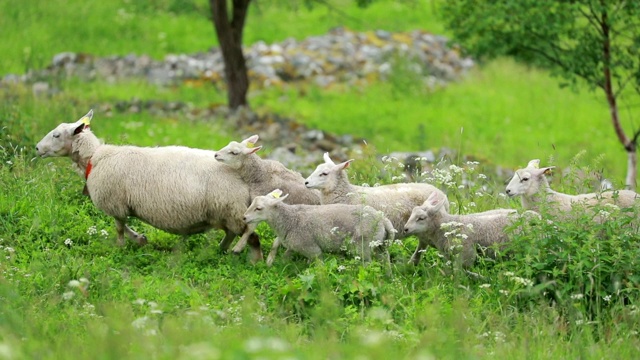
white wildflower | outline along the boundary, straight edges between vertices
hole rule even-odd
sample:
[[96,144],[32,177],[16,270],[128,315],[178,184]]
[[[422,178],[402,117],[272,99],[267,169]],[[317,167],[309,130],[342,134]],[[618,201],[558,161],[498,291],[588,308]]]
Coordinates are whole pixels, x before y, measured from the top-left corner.
[[499,293],[504,295],[507,296],[509,295],[509,291],[508,290],[504,290],[502,289],[498,291],[500,292]]
[[346,270],[346,266],[343,265],[339,265],[341,266],[337,266],[339,267],[337,268],[338,272],[344,272],[342,271]]
[[106,236],[107,238],[109,234],[107,230],[103,229],[100,232],[101,236],[106,238]]
[[582,294],[573,294],[572,296],[571,294],[571,299],[576,300],[578,300],[583,299],[584,295]]
[[491,286],[491,284],[486,283],[484,284],[479,285],[479,287],[484,289],[492,287]]
[[135,304],[141,306],[145,304],[146,302],[146,300],[139,298],[132,302]]
[[131,324],[134,328],[141,329],[145,327],[149,319],[147,316],[143,316],[145,317],[141,317],[134,320]]
[[607,295],[603,297],[603,300],[606,302],[610,302],[611,300],[611,295]]
[[487,176],[484,174],[478,174],[478,179],[487,179]]
[[65,238],[64,244],[67,246],[71,247],[73,245],[73,241],[69,238],[67,238],[66,240]]
[[584,320],[580,319],[579,319],[575,321],[575,324],[579,326],[584,324]]
[[76,280],[71,280],[70,282],[69,280],[68,286],[71,287],[80,287],[81,284],[80,281]]
[[97,234],[97,230],[96,226],[92,226],[88,228],[87,233],[89,235],[93,235]]
[[68,300],[72,299],[75,295],[76,294],[72,291],[68,291],[63,293],[62,297],[64,300]]

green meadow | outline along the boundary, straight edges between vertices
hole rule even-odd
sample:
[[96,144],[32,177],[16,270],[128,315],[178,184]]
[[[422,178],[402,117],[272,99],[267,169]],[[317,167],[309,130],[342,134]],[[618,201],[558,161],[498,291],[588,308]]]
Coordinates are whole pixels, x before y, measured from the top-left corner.
[[[501,262],[482,259],[466,273],[429,248],[418,267],[406,264],[418,242],[413,237],[391,245],[392,276],[376,261],[366,264],[350,255],[331,255],[310,263],[300,256],[287,260],[280,253],[273,267],[249,263],[245,255],[222,254],[217,246],[223,233],[216,231],[184,238],[166,233],[133,219],[132,226],[149,237],[149,245],[116,247],[114,222],[81,194],[83,180],[72,169],[70,159],[36,158],[35,144],[59,123],[75,121],[98,104],[131,99],[181,101],[204,107],[225,103],[226,95],[212,86],[160,88],[143,82],[106,83],[60,79],[58,94],[35,98],[29,86],[0,87],[0,293],[0,359],[138,359],[331,359],[346,358],[378,359],[579,358],[638,358],[640,325],[637,227],[623,216],[596,226],[586,214],[567,224],[546,218],[514,236],[514,245]],[[454,182],[428,179],[447,193],[456,212],[471,212],[503,207],[520,208],[520,202],[503,196],[505,179],[482,172],[487,163],[515,170],[535,158],[569,171],[555,186],[569,193],[590,189],[582,175],[587,170],[599,170],[618,187],[623,183],[627,157],[614,136],[603,96],[584,87],[575,92],[561,87],[547,72],[502,59],[478,65],[463,79],[442,89],[425,90],[401,67],[386,81],[359,87],[334,86],[327,89],[303,85],[251,90],[249,100],[255,111],[286,116],[314,128],[365,138],[371,150],[357,157],[349,174],[356,182],[390,182],[403,171],[395,161],[380,162],[375,155],[392,152],[450,148],[479,160],[480,165],[450,158],[439,166]],[[76,0],[1,2],[0,75],[46,67],[57,52],[70,51],[101,55],[148,54],[159,60],[169,53],[196,52],[217,45],[206,2],[185,0],[84,2]],[[437,15],[437,4],[429,1],[376,1],[364,10],[345,0],[332,3],[337,7],[286,1],[253,3],[245,32],[246,45],[322,34],[338,25],[358,31],[423,29],[440,34],[448,34]],[[216,150],[244,135],[223,119],[207,122],[141,113],[114,112],[110,117],[96,111],[91,129],[108,143],[148,146],[179,145]],[[634,108],[625,106],[621,112],[626,132],[635,130]],[[259,229],[265,253],[275,237],[264,224]]]

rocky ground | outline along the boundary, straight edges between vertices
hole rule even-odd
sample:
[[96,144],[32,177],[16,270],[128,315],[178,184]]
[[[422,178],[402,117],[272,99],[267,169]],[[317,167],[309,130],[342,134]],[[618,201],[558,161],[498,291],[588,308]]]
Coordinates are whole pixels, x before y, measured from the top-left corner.
[[[384,81],[399,63],[415,72],[416,78],[429,88],[442,87],[462,77],[474,64],[473,60],[462,56],[456,46],[449,46],[445,37],[418,30],[410,32],[394,33],[382,30],[360,33],[337,27],[325,35],[310,37],[301,41],[288,39],[280,43],[268,44],[260,42],[244,49],[251,83],[255,87],[270,87],[299,82],[312,83],[326,88],[336,84],[365,84],[372,81]],[[223,89],[224,82],[222,54],[217,47],[206,52],[191,54],[171,54],[158,61],[146,55],[134,55],[99,57],[89,54],[65,52],[55,55],[50,65],[43,69],[37,69],[21,75],[9,74],[0,79],[0,87],[7,87],[17,83],[28,84],[36,96],[46,96],[56,93],[55,80],[61,77],[75,77],[87,81],[99,79],[112,82],[133,78],[142,79],[159,86],[176,86],[191,82],[210,82]],[[259,134],[264,144],[273,149],[269,155],[293,168],[304,168],[319,161],[323,152],[330,152],[335,159],[345,159],[348,153],[364,143],[355,134],[339,136],[315,129],[310,129],[292,119],[284,118],[276,114],[257,114],[247,109],[231,113],[224,105],[201,109],[180,101],[168,102],[132,99],[128,101],[98,104],[99,111],[107,116],[112,112],[136,112],[147,111],[158,115],[179,116],[194,119],[224,118],[235,125],[241,134]],[[396,153],[391,155],[401,159],[421,158],[423,162],[432,163],[443,156],[453,154],[450,149],[441,149],[437,154],[429,150],[418,153]]]

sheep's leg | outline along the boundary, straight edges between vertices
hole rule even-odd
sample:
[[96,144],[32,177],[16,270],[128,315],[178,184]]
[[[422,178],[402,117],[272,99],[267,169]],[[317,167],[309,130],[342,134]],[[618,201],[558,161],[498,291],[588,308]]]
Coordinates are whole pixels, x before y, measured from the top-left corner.
[[252,235],[257,227],[257,225],[253,224],[248,224],[246,228],[240,239],[233,249],[231,250],[236,254],[241,252],[246,246],[251,233]]
[[256,263],[262,260],[263,260],[263,256],[258,236],[254,233],[253,233],[249,236],[248,240],[248,244],[250,248],[249,253],[250,253],[249,257],[251,262],[255,264]]
[[138,233],[133,230],[127,225],[125,220],[119,219],[115,219],[117,235],[117,245],[122,246],[125,244],[124,239],[124,234],[131,240],[135,242],[139,245],[144,245],[148,243],[146,236]]
[[410,263],[412,263],[417,266],[419,264],[422,254],[425,250],[428,244],[426,240],[422,239],[419,239],[419,243],[416,249],[409,262]]
[[273,243],[271,250],[269,254],[266,262],[267,266],[271,266],[273,262],[275,259],[277,252],[277,250],[281,244],[281,240],[280,237],[276,237],[276,238]]
[[231,243],[236,236],[236,234],[232,232],[227,229],[224,229],[225,233],[225,235],[219,245],[221,250],[225,253],[227,251]]

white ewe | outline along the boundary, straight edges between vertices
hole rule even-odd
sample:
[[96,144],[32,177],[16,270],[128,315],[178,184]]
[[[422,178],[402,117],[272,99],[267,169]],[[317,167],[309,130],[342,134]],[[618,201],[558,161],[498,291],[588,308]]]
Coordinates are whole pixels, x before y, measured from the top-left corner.
[[[95,206],[115,219],[118,245],[124,244],[124,235],[142,245],[147,242],[146,237],[130,229],[126,224],[128,216],[136,217],[157,228],[175,234],[186,235],[204,232],[212,228],[225,230],[226,234],[220,245],[225,251],[236,235],[242,234],[247,229],[242,217],[250,202],[249,191],[235,171],[215,160],[214,152],[177,146],[148,148],[147,147],[103,145],[88,127],[94,112],[90,112],[75,123],[62,123],[44,137],[37,145],[36,150],[41,157],[71,157],[79,174],[86,179],[86,188]],[[259,242],[256,235],[252,233],[250,241],[252,249],[251,258],[254,262],[262,258]]]
[[555,166],[539,168],[540,159],[535,159],[530,161],[524,169],[517,170],[506,188],[506,192],[510,197],[517,196],[522,196],[522,204],[525,209],[540,211],[540,204],[547,204],[552,212],[565,213],[570,211],[574,205],[578,205],[588,208],[598,204],[604,204],[608,203],[617,205],[621,208],[626,208],[631,207],[637,204],[638,195],[635,191],[625,190],[608,191],[599,193],[593,193],[574,195],[570,195],[558,192],[551,189],[545,175]]
[[[305,179],[298,173],[290,170],[278,161],[262,159],[255,153],[263,147],[254,145],[259,139],[258,135],[254,135],[240,142],[233,141],[215,153],[216,160],[229,166],[238,172],[241,179],[246,183],[249,188],[251,198],[269,193],[275,189],[280,189],[288,194],[286,204],[297,204],[320,205],[320,196],[318,191],[309,189],[304,185]],[[242,251],[246,244],[246,236],[243,236],[233,249],[235,253]],[[249,229],[252,233],[256,225],[249,224]]]
[[[307,178],[305,183],[308,188],[320,190],[322,204],[331,204],[340,203],[356,205],[361,204],[368,205],[383,212],[399,232],[396,238],[403,238],[407,236],[403,230],[413,208],[423,204],[432,193],[436,193],[445,199],[444,206],[448,210],[449,204],[444,193],[432,185],[424,183],[406,183],[369,187],[357,186],[350,183],[345,169],[349,166],[352,159],[336,165],[326,152],[324,156],[325,163],[318,165],[315,171]],[[419,244],[410,260],[415,264],[419,263],[422,251],[428,246],[428,241],[418,236]]]
[[443,254],[451,258],[453,254],[459,253],[461,264],[465,267],[471,266],[476,258],[477,247],[483,248],[490,257],[495,257],[495,253],[491,247],[496,244],[500,244],[510,240],[503,230],[518,216],[516,211],[511,209],[496,209],[485,212],[465,215],[451,215],[445,210],[444,205],[446,198],[441,197],[437,193],[433,193],[422,206],[415,207],[404,228],[405,233],[420,235],[427,237],[436,248]]
[[288,195],[280,197],[282,191],[277,189],[265,196],[257,196],[245,213],[245,222],[256,224],[265,220],[273,229],[277,235],[267,260],[267,265],[271,265],[275,258],[278,248],[281,244],[287,249],[287,253],[293,251],[301,254],[310,259],[320,257],[324,251],[334,253],[347,249],[361,256],[363,260],[370,261],[372,248],[379,248],[389,266],[389,258],[386,245],[394,239],[394,230],[389,220],[380,212],[368,206],[339,204],[325,205],[289,205],[284,202]]

